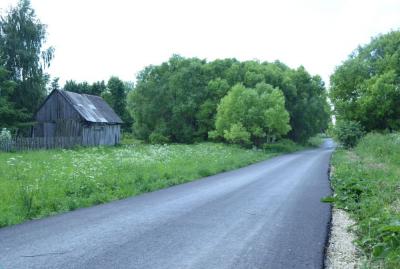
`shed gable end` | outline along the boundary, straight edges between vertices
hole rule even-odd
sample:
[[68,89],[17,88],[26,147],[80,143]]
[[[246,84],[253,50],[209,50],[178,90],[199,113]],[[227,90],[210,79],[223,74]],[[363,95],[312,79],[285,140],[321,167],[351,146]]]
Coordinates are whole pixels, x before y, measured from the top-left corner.
[[58,91],[53,91],[47,98],[36,114],[35,118],[37,122],[56,122],[56,121],[69,119],[70,120],[80,120],[81,118],[80,114],[76,111],[72,105],[67,101],[65,97],[61,95]]

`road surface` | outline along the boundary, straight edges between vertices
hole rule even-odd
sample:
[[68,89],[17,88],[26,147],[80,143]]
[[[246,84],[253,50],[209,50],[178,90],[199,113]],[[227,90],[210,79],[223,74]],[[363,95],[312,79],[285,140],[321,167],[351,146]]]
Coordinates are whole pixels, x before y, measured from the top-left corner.
[[332,142],[328,140],[320,149],[303,151],[278,157],[237,170],[220,174],[185,184],[131,198],[34,221],[30,221],[23,224],[0,229],[0,269],[37,268],[147,268],[151,269],[164,268],[269,268],[274,269],[285,268],[322,268],[324,252],[330,218],[330,205],[319,202],[321,198],[331,193],[328,178],[329,161],[333,149]]

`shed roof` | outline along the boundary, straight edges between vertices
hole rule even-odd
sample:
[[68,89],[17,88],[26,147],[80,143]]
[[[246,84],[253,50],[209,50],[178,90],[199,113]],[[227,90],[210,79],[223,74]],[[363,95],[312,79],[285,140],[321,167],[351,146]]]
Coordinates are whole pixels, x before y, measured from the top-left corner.
[[108,104],[101,97],[93,95],[84,94],[80,94],[62,90],[57,91],[67,99],[67,100],[84,119],[89,122],[106,123],[117,123],[119,124],[124,122],[120,118]]

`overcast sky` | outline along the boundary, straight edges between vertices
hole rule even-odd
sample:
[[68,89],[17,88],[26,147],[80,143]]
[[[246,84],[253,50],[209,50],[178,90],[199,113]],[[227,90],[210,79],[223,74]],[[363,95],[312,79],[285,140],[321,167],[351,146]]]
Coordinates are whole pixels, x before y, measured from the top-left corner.
[[[32,0],[32,5],[41,21],[48,25],[48,45],[55,47],[55,57],[48,72],[53,76],[60,77],[62,82],[69,79],[92,82],[98,80],[106,80],[113,74],[124,80],[134,81],[137,73],[146,66],[152,64],[159,64],[167,60],[173,54],[179,54],[186,57],[197,57],[212,60],[219,58],[236,58],[240,60],[258,59],[262,61],[273,61],[278,59],[291,67],[305,66],[310,73],[321,75],[326,82],[336,66],[340,64],[358,45],[368,43],[371,37],[400,27],[400,0],[307,0],[303,1],[289,0],[246,0],[242,1],[228,0],[200,0],[196,1],[184,0],[147,0],[139,1],[117,0]],[[1,0],[0,7],[2,12],[11,5],[15,5],[16,0]]]

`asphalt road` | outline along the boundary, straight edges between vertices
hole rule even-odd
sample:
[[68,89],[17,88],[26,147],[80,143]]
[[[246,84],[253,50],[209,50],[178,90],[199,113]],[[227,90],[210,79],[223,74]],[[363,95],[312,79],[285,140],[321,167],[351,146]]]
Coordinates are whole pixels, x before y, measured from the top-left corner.
[[185,184],[123,200],[80,210],[40,220],[30,221],[20,225],[0,229],[0,269],[34,268],[147,268],[151,269],[162,268],[269,268],[274,269],[285,268],[323,268],[324,251],[331,214],[329,205],[320,202],[320,198],[329,195],[328,168],[333,144],[328,140],[321,149],[303,151],[278,157],[237,170],[220,174]]

